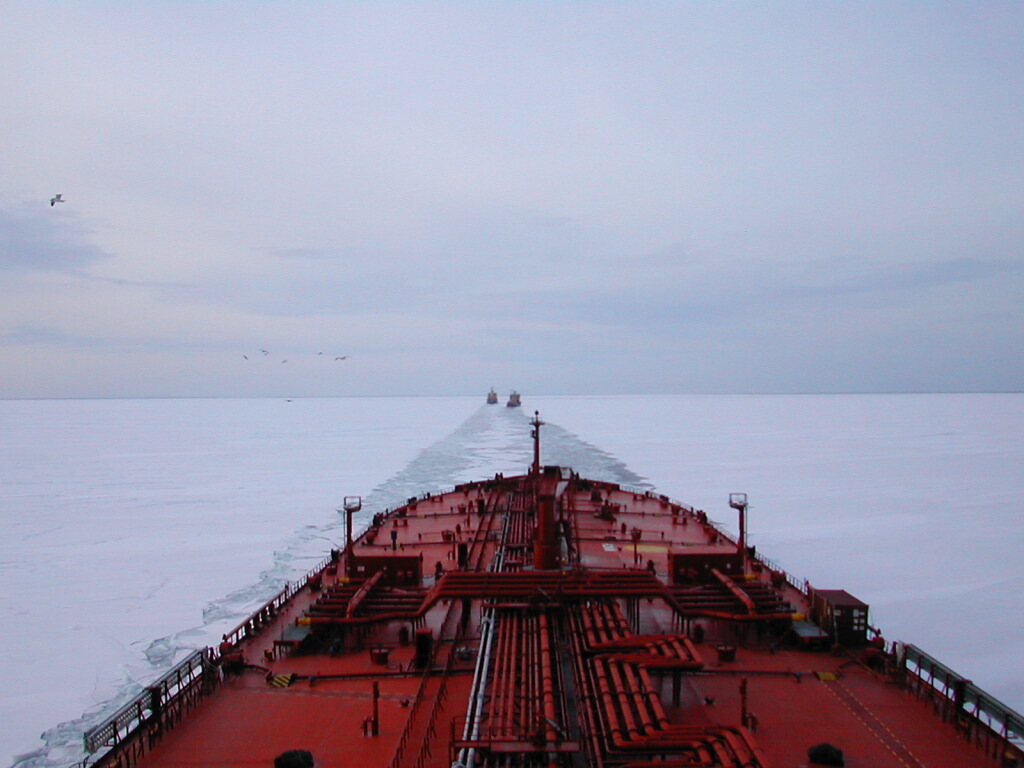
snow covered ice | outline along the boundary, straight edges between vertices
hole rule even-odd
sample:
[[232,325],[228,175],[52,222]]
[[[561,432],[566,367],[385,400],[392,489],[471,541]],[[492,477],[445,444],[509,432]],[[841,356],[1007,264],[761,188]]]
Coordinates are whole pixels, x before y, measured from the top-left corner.
[[872,606],[872,622],[890,638],[915,643],[1017,710],[1024,709],[1024,617],[1010,600],[1024,589],[1022,493],[1024,395],[894,395],[525,397],[522,410],[486,405],[478,398],[0,401],[0,579],[0,666],[5,684],[0,695],[0,765],[67,766],[82,760],[81,734],[196,647],[212,645],[289,580],[300,578],[344,539],[343,517],[336,510],[345,495],[363,495],[362,522],[415,494],[495,474],[524,472],[533,456],[528,421],[537,408],[545,421],[543,462],[570,466],[584,474],[665,493],[736,529],[727,494],[740,490],[749,494],[751,544],[793,574],[819,587],[846,589]]

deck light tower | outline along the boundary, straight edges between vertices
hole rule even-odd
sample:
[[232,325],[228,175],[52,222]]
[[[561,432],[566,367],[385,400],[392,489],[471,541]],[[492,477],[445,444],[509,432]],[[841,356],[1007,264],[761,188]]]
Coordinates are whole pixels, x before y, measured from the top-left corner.
[[729,497],[729,506],[737,510],[739,515],[738,553],[740,556],[742,565],[745,569],[747,556],[746,537],[746,515],[748,506],[746,493],[731,493]]
[[353,556],[352,551],[353,545],[352,530],[352,517],[353,513],[360,511],[362,507],[362,501],[361,496],[346,496],[343,501],[343,505],[337,510],[340,513],[344,513],[346,517],[346,542],[345,553],[344,574],[346,577],[350,575],[350,568]]

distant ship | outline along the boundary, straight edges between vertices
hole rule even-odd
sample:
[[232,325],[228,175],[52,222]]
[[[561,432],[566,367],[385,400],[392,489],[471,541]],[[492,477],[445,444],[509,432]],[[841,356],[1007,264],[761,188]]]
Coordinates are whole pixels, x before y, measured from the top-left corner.
[[729,535],[703,511],[654,492],[582,477],[568,468],[541,465],[541,419],[530,420],[533,456],[528,472],[464,483],[443,491],[420,493],[395,509],[374,514],[369,528],[354,536],[351,516],[362,508],[360,497],[345,497],[345,544],[227,633],[219,647],[196,651],[107,721],[84,734],[88,768],[163,768],[353,766],[377,768],[791,768],[810,765],[939,768],[1024,766],[1024,718],[913,645],[886,642],[869,623],[869,606],[843,590],[819,589],[795,578],[747,544],[747,494],[731,493],[727,505],[739,513],[738,537]]
[[486,400],[487,404],[498,404],[498,395],[493,386],[488,393]]
[[506,404],[507,407],[520,407],[521,403],[520,399],[520,395],[517,391],[513,390],[510,394],[509,398]]

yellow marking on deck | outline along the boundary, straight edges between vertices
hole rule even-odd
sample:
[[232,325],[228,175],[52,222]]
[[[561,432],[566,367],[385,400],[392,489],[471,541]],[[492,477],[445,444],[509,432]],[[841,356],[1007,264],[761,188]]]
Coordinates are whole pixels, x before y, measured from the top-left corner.
[[273,676],[271,683],[274,687],[285,688],[289,687],[297,677],[297,675],[293,673],[288,674],[278,674]]
[[668,546],[668,541],[664,544],[642,544],[637,546],[637,551],[648,553],[663,552]]

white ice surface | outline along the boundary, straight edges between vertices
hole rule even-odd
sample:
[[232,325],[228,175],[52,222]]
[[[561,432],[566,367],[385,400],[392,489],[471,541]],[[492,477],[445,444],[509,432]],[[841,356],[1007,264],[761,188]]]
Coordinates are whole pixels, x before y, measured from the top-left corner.
[[287,581],[307,572],[344,533],[336,508],[346,494],[366,497],[363,519],[418,492],[500,472],[523,472],[531,459],[528,419],[537,408],[545,420],[544,460],[618,482],[649,486],[702,509],[735,531],[735,514],[725,504],[730,491],[749,493],[751,543],[788,570],[822,588],[844,588],[872,605],[872,620],[891,638],[916,643],[1018,710],[1024,709],[1024,617],[1012,598],[1024,588],[1022,490],[1024,459],[1024,395],[525,397],[522,410],[483,406],[481,398],[368,398],[285,400],[0,401],[0,675],[0,764],[67,765],[81,759],[81,733],[193,648],[212,644]]

